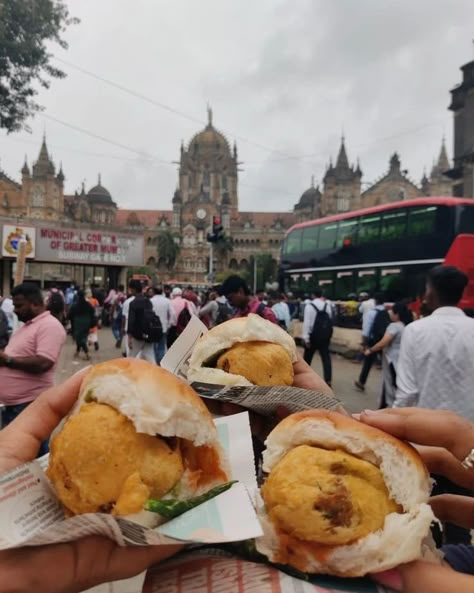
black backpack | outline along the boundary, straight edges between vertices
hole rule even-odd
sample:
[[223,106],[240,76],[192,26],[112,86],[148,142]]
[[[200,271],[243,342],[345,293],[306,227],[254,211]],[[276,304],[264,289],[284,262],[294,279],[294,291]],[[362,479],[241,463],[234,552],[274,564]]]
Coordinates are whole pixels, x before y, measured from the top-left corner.
[[142,330],[142,338],[145,342],[150,343],[157,343],[162,339],[163,335],[163,329],[161,321],[158,315],[154,312],[152,307],[150,308],[145,308],[143,313]]
[[218,302],[218,312],[216,320],[216,325],[220,324],[230,319],[230,318],[232,314],[232,310],[227,303]]
[[310,333],[310,342],[313,347],[328,344],[333,334],[333,322],[327,311],[327,301],[322,310],[318,309],[313,303],[309,303],[315,310],[316,314],[316,318]]
[[390,318],[388,312],[385,310],[377,310],[376,314],[374,318],[369,332],[368,343],[369,347],[373,346],[381,340],[385,334],[387,328],[390,322]]
[[176,328],[176,334],[179,335],[183,332],[186,327],[191,319],[191,314],[189,310],[188,305],[185,303],[184,307],[180,312],[177,319]]

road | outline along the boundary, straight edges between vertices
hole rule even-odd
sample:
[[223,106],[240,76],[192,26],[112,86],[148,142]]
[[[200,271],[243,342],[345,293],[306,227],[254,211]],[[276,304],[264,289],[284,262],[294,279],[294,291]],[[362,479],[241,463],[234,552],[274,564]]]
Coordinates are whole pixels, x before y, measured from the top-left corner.
[[[365,392],[361,393],[354,386],[354,382],[360,371],[360,365],[355,364],[340,356],[333,354],[333,389],[336,395],[343,403],[349,412],[354,413],[367,408],[372,408],[376,406],[380,389],[381,372],[373,367],[367,383]],[[91,351],[91,362],[87,362],[82,358],[78,359],[74,357],[75,348],[71,337],[69,335],[56,372],[56,379],[58,383],[63,381],[81,368],[94,363],[112,359],[121,356],[121,350],[116,348],[110,328],[102,328],[99,332],[99,341],[100,347],[98,352]],[[317,373],[322,374],[321,361],[316,353],[312,366]]]

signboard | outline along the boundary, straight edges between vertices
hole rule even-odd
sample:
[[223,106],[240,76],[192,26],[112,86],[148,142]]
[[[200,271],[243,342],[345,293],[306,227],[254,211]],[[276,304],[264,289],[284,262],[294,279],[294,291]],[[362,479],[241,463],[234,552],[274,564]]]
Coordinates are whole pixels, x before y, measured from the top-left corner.
[[3,225],[2,256],[5,257],[17,257],[19,249],[20,243],[22,240],[26,243],[25,248],[25,254],[27,259],[31,259],[35,258],[35,243],[36,229],[33,227],[17,225]]
[[40,261],[111,266],[128,266],[143,265],[144,253],[144,241],[143,236],[128,235],[87,229],[76,229],[58,228],[46,226],[37,226],[36,231],[36,259]]

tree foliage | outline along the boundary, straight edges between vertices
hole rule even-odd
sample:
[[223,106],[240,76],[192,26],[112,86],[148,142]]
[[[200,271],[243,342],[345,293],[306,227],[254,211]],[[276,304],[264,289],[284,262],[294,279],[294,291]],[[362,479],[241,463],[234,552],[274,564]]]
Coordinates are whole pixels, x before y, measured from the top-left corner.
[[175,264],[180,252],[180,247],[175,238],[175,234],[171,230],[167,229],[160,232],[158,236],[157,251],[158,260],[164,260],[168,270],[171,270]]
[[64,78],[65,73],[51,64],[52,55],[48,49],[49,43],[56,43],[66,50],[67,44],[61,36],[70,24],[77,23],[78,19],[71,17],[63,0],[0,0],[0,127],[10,132],[26,128],[25,122],[27,118],[42,108],[34,101],[40,87],[49,88],[51,78]]

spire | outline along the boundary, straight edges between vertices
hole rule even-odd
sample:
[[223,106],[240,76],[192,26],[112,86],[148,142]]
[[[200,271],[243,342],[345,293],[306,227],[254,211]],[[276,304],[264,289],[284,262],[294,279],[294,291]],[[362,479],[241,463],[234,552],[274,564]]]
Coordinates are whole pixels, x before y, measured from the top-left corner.
[[395,152],[390,159],[389,175],[401,175],[401,164],[400,159],[397,153]]
[[237,159],[238,155],[237,150],[237,146],[236,141],[234,141],[233,150],[233,154],[235,159]]
[[60,164],[60,168],[57,176],[57,180],[61,183],[63,183],[65,178],[62,168],[62,161]]
[[360,165],[359,157],[357,157],[357,164],[356,168],[355,173],[361,177],[362,177],[362,171]]
[[98,185],[101,186],[101,173],[98,173]]
[[444,173],[450,169],[450,165],[446,150],[445,139],[443,135],[442,142],[440,153],[437,165],[439,173],[443,174]]
[[311,188],[314,189],[315,187],[315,177],[313,174],[311,177]]
[[54,165],[52,161],[49,156],[46,141],[46,134],[44,133],[41,147],[40,152],[38,158],[36,162],[33,166],[33,177],[45,177],[48,175],[54,175],[55,171]]
[[207,107],[208,123],[208,127],[212,127],[213,123],[212,121],[213,115],[212,109],[209,103],[208,103]]
[[30,172],[27,161],[27,157],[25,154],[25,159],[24,164],[21,170],[22,175],[29,175],[30,173]]
[[344,170],[349,169],[349,165],[346,151],[345,146],[345,139],[343,135],[341,137],[341,144],[336,164],[336,169],[340,170]]

